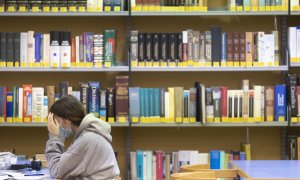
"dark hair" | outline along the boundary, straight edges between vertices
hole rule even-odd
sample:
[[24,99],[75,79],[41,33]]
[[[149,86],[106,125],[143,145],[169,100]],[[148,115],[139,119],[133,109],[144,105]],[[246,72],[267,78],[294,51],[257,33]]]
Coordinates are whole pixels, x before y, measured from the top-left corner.
[[73,124],[79,126],[85,115],[86,114],[82,104],[76,97],[69,95],[67,95],[58,100],[51,106],[50,111],[51,112],[55,115],[61,117],[61,118],[70,120]]

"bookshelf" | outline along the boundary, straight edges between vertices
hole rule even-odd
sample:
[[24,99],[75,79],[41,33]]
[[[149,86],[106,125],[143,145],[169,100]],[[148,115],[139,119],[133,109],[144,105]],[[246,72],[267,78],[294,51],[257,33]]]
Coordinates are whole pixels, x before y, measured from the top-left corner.
[[46,17],[66,17],[70,16],[71,17],[76,16],[74,17],[79,17],[86,16],[84,17],[99,16],[128,16],[129,14],[128,10],[127,12],[0,12],[0,16],[9,17],[41,17],[39,16]]
[[214,10],[216,11],[198,12],[154,12],[148,11],[150,12],[139,12],[137,11],[131,12],[132,17],[133,16],[277,16],[288,15],[288,12],[286,11],[282,11],[258,12],[240,12],[224,11],[220,11]]
[[26,68],[18,67],[4,68],[0,68],[0,72],[127,72],[129,71],[129,67],[127,66],[112,66],[114,67],[106,68],[95,68],[97,67],[91,68],[76,68],[78,67],[70,68]]
[[299,12],[295,11],[291,11],[290,14],[292,15],[296,15],[294,16],[300,15],[300,12],[298,11]]
[[274,67],[276,66],[272,67],[133,67],[132,66],[131,71],[136,72],[198,72],[235,72],[246,71],[250,72],[269,71],[288,71],[288,67],[286,66],[282,66]]
[[[47,127],[47,124],[45,123],[0,123],[0,127]],[[111,127],[129,127],[129,123],[110,123]]]
[[[282,75],[290,69],[286,64],[276,67],[143,67],[122,66],[127,60],[126,37],[130,30],[136,29],[146,32],[165,32],[180,31],[190,28],[208,30],[211,25],[220,25],[224,31],[257,31],[261,29],[268,31],[274,29],[274,17],[278,18],[280,34],[285,27],[286,17],[290,12],[244,12],[210,11],[206,12],[111,12],[91,13],[87,12],[65,13],[0,13],[0,20],[7,24],[0,31],[23,31],[31,29],[37,31],[47,32],[52,29],[68,29],[76,34],[88,31],[98,32],[104,29],[114,28],[118,30],[118,50],[117,59],[122,61],[120,66],[108,68],[71,68],[67,69],[37,68],[0,68],[0,77],[1,83],[11,86],[27,83],[45,87],[48,83],[57,85],[62,80],[69,81],[72,85],[77,86],[78,82],[93,80],[100,81],[105,87],[112,86],[116,75],[125,74],[130,76],[130,86],[153,87],[182,86],[186,88],[192,87],[196,80],[212,86],[227,85],[233,88],[239,88],[239,79],[250,79],[251,84],[275,84],[281,83]],[[128,161],[126,162],[127,153],[132,150],[141,149],[159,149],[163,150],[192,149],[201,149],[207,152],[212,149],[223,149],[228,151],[232,148],[239,149],[239,143],[244,141],[245,135],[244,129],[248,127],[251,131],[251,144],[253,152],[253,159],[281,159],[286,154],[281,144],[285,135],[282,130],[288,126],[288,122],[265,122],[263,123],[209,123],[203,124],[197,123],[191,124],[145,123],[141,124],[117,123],[112,124],[112,132],[114,149],[119,152],[118,160],[121,171],[122,179],[126,179]],[[0,147],[14,147],[21,153],[32,155],[37,152],[33,147],[42,152],[47,138],[47,131],[43,128],[33,128],[37,127],[46,127],[46,124],[34,123],[29,125],[25,124],[5,124],[1,123],[0,137],[9,137],[0,143]],[[11,134],[11,128],[5,127],[13,127],[19,129],[15,134]],[[289,126],[300,126],[298,122]],[[34,142],[28,142],[28,139],[34,139]],[[292,16],[300,13],[291,12]],[[21,20],[20,24],[14,23]],[[26,133],[29,137],[23,137]]]

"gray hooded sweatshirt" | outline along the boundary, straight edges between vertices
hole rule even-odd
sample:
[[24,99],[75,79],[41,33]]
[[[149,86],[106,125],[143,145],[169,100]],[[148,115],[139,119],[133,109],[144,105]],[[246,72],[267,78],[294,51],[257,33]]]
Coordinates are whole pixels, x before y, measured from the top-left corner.
[[110,135],[111,129],[109,124],[97,118],[92,114],[88,114],[82,121],[71,145],[65,153],[64,150],[64,139],[59,136],[50,135],[46,145],[45,155],[48,163],[48,167],[51,177],[59,177],[63,179],[98,180],[106,180],[113,179],[119,176],[120,172],[111,144],[112,140],[112,136]]

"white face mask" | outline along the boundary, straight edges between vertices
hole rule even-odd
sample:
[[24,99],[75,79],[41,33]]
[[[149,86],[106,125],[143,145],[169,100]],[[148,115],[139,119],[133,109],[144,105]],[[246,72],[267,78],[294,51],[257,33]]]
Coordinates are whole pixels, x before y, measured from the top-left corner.
[[71,129],[72,128],[63,128],[61,125],[60,127],[60,135],[62,138],[66,138],[70,137],[73,133]]

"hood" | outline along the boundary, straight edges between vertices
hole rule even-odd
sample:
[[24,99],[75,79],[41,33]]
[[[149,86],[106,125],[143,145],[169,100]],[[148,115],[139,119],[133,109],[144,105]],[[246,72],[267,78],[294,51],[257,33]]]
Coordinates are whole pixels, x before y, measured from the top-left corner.
[[82,133],[87,132],[93,132],[102,136],[111,143],[112,141],[112,137],[110,133],[111,133],[111,128],[110,124],[98,118],[93,114],[92,113],[87,115],[86,115],[82,121],[77,132],[75,136],[75,139],[77,139]]

